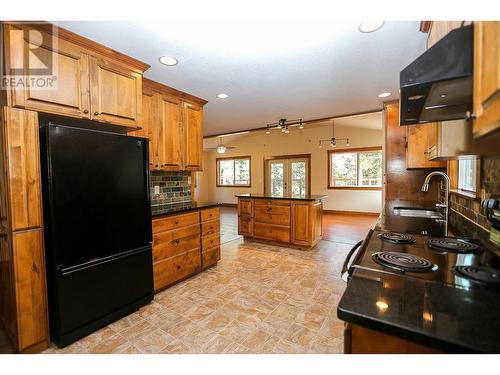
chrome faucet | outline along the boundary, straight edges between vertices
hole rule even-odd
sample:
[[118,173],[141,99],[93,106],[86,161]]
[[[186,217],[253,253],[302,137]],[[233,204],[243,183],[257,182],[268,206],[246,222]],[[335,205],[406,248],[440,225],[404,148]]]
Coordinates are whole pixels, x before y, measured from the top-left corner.
[[436,203],[436,207],[444,209],[445,216],[445,220],[444,220],[446,227],[445,231],[447,232],[448,220],[448,211],[450,187],[450,180],[449,176],[445,173],[440,171],[433,171],[426,176],[424,183],[421,190],[424,192],[428,192],[430,180],[431,180],[433,176],[441,176],[445,182],[445,203]]

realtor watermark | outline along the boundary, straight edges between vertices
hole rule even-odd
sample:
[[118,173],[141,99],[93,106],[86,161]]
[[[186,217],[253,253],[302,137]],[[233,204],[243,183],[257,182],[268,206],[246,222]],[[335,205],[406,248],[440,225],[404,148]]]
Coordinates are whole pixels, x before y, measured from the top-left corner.
[[58,74],[59,62],[58,55],[59,51],[58,49],[57,26],[45,23],[29,22],[31,23],[10,23],[7,25],[5,42],[8,43],[7,48],[2,48],[0,59],[0,63],[5,65],[0,67],[3,73],[0,82],[2,90],[17,89],[22,89],[31,91],[38,90],[56,90],[59,80]]

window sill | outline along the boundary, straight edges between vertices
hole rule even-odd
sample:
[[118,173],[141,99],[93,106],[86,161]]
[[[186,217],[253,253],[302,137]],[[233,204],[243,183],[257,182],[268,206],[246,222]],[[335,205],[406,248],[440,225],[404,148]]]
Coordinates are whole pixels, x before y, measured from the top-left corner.
[[382,190],[382,187],[373,187],[353,186],[348,186],[344,187],[338,186],[328,186],[328,189],[335,190],[360,190],[373,191]]
[[480,199],[480,198],[477,193],[467,191],[458,189],[451,189],[450,192],[450,194],[454,194],[460,196],[471,199]]

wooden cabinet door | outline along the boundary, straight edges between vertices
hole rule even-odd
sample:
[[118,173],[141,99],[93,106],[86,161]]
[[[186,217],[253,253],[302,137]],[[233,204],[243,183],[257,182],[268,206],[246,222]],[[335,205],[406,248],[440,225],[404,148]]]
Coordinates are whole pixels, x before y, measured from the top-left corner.
[[30,228],[41,227],[42,223],[41,190],[41,184],[39,152],[38,114],[34,112],[15,108],[3,107],[3,128],[5,156],[7,161],[6,169],[9,197],[11,230],[17,230]]
[[184,144],[184,169],[192,171],[202,171],[202,155],[203,133],[203,112],[202,107],[188,103],[183,103],[183,122]]
[[159,141],[158,145],[159,149],[160,169],[165,170],[182,170],[182,135],[181,112],[180,100],[174,96],[164,95],[159,96],[159,116],[161,124],[159,128]]
[[239,198],[238,203],[238,214],[239,216],[242,215],[252,216],[253,211],[252,208],[252,199],[249,199]]
[[[5,31],[6,49],[8,49],[7,68],[8,73],[24,79],[37,77],[36,67],[52,65],[52,75],[54,79],[50,88],[44,89],[36,86],[31,88],[27,85],[17,85],[10,90],[12,106],[38,111],[76,117],[89,118],[90,105],[89,96],[89,56],[81,51],[79,46],[36,30],[32,30],[11,25],[5,25]],[[46,80],[48,88],[50,83]]]
[[300,245],[309,245],[312,241],[311,225],[314,219],[312,216],[311,205],[307,202],[293,202],[292,205],[292,226],[291,230],[292,236],[292,243]]
[[125,66],[118,63],[100,58],[92,57],[90,61],[91,112],[91,118],[97,121],[106,122],[131,128],[139,128],[141,124],[142,100],[142,74]]
[[238,218],[238,233],[239,235],[248,236],[253,236],[253,220],[251,217],[247,216],[242,216]]
[[[47,342],[48,338],[48,320],[45,278],[45,266],[43,244],[43,231],[41,228],[33,230],[14,232],[12,242],[14,263],[14,272],[16,283],[16,290],[18,345],[18,350],[22,351],[36,344]],[[45,344],[42,350],[48,346]]]
[[474,80],[473,99],[474,113],[476,117],[473,122],[473,131],[474,137],[482,136],[492,132],[500,128],[500,21],[484,21],[474,23]]
[[157,169],[159,165],[158,154],[158,144],[157,127],[153,120],[153,119],[158,117],[154,109],[154,96],[150,93],[143,93],[142,98],[142,112],[141,119],[142,117],[141,126],[142,128],[136,131],[128,133],[129,135],[134,136],[148,138],[149,142],[149,165],[151,170]]
[[442,161],[428,161],[428,149],[429,133],[436,130],[431,123],[428,125],[412,125],[406,126],[406,169],[431,168],[441,168],[446,167],[446,163]]

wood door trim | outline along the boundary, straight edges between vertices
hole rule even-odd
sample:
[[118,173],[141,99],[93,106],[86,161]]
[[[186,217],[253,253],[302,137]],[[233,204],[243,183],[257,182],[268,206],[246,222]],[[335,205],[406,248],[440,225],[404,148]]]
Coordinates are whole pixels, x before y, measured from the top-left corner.
[[263,180],[264,186],[264,194],[266,193],[267,183],[267,167],[268,161],[276,160],[299,159],[307,159],[308,161],[307,175],[308,193],[311,194],[311,154],[297,154],[293,155],[289,155],[267,156],[263,157],[263,166],[264,176]]

